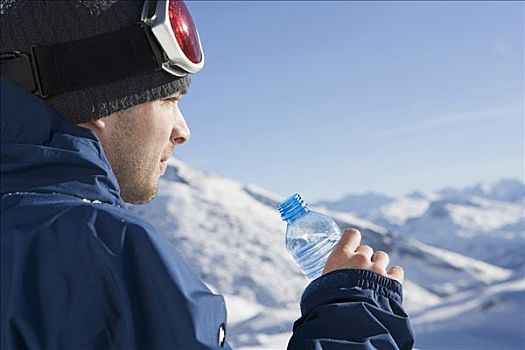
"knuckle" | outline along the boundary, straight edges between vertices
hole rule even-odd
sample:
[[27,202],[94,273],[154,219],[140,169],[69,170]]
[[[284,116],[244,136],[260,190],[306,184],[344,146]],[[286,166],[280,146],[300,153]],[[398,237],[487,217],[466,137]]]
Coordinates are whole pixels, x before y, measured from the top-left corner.
[[362,250],[366,250],[368,251],[373,250],[371,246],[364,244],[366,245],[360,245],[359,249],[360,247]]
[[389,255],[386,252],[382,251],[376,251],[374,254],[374,256],[377,260],[378,258],[380,259],[387,260],[389,259]]
[[359,265],[364,265],[368,264],[369,260],[368,257],[361,253],[357,253],[356,255],[355,253],[351,260],[355,263]]
[[376,265],[372,265],[371,269],[372,271],[383,275],[386,271],[382,268]]
[[341,253],[346,259],[350,259],[355,253],[352,249],[350,245],[346,245],[341,248]]
[[349,246],[344,245],[339,247],[333,251],[330,257],[334,260],[339,261],[347,261],[353,256],[354,252],[351,252],[351,250]]
[[369,259],[374,253],[373,248],[368,245],[360,245],[356,250],[356,252],[359,252],[363,254],[369,255]]
[[342,255],[342,250],[336,246],[333,251],[332,251],[328,257],[327,262],[333,261],[335,260],[339,260],[341,255]]

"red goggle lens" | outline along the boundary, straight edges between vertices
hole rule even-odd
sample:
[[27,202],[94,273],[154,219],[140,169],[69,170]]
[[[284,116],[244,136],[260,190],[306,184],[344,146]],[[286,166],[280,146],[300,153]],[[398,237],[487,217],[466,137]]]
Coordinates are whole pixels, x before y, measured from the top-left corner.
[[168,10],[169,17],[172,29],[179,45],[183,52],[190,61],[196,64],[201,62],[202,58],[202,52],[196,28],[194,24],[190,13],[183,0],[170,0]]

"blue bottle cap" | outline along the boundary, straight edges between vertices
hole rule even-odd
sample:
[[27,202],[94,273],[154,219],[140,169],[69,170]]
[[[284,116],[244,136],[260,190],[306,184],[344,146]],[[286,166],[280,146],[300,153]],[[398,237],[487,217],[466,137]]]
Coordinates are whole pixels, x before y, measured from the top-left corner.
[[296,193],[283,202],[279,205],[277,207],[281,215],[282,220],[286,221],[286,222],[290,223],[309,212],[307,205],[303,200],[300,195]]

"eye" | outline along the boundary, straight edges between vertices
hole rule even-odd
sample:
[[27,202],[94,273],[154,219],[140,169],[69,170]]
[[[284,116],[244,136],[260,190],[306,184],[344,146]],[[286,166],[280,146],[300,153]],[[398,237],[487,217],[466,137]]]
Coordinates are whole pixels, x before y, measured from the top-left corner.
[[179,101],[180,99],[180,97],[174,97],[170,98],[164,99],[164,101],[171,102],[173,102],[174,103]]

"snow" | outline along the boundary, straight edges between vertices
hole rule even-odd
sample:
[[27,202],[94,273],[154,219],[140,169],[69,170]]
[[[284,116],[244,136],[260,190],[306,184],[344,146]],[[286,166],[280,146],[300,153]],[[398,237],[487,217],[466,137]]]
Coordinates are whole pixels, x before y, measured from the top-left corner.
[[[310,207],[333,217],[341,228],[356,227],[361,230],[364,243],[389,253],[392,263],[404,266],[407,278],[404,285],[405,306],[413,321],[416,334],[416,345],[421,348],[513,349],[522,346],[525,339],[523,315],[525,307],[524,263],[523,201],[497,187],[484,186],[483,191],[488,192],[492,198],[464,193],[460,199],[456,190],[453,200],[442,195],[417,192],[398,198],[391,198],[375,207],[368,202],[368,212],[361,215],[351,212],[330,211],[327,205]],[[275,207],[284,199],[254,184],[244,184],[204,171],[194,169],[177,159],[171,159],[165,176],[161,179],[159,197],[149,204],[131,208],[151,222],[173,242],[211,289],[225,296],[228,313],[227,339],[237,349],[285,349],[290,336],[293,323],[299,316],[299,299],[307,282],[285,249],[284,242],[285,223],[281,220]],[[495,194],[511,200],[495,200]],[[374,194],[376,200],[382,196]]]
[[[133,210],[146,217],[162,232],[178,245],[183,254],[190,260],[195,261],[199,274],[203,279],[222,293],[237,295],[249,301],[256,302],[269,307],[281,307],[296,306],[299,297],[307,282],[305,278],[295,264],[284,246],[284,233],[286,229],[286,223],[282,221],[275,206],[284,199],[271,194],[253,185],[247,186],[231,180],[193,169],[177,159],[171,159],[165,176],[160,183],[161,189],[157,198],[152,203],[142,206],[134,206]],[[370,243],[385,244],[384,229],[382,234],[367,228],[375,226],[363,220],[353,224],[343,218],[337,221],[343,227],[355,226],[362,229],[363,234]]]
[[412,312],[420,311],[421,310],[425,310],[429,307],[437,304],[442,300],[439,296],[427,290],[426,289],[410,280],[406,280],[403,284],[404,297],[404,301],[403,303],[405,307]]
[[434,307],[415,314],[412,318],[413,326],[417,329],[416,346],[424,348],[441,348],[446,338],[447,349],[525,349],[525,279],[520,279],[497,284],[485,289],[462,293],[446,300]]
[[[236,348],[240,350],[257,349],[285,349],[291,334],[291,326],[296,319],[300,317],[299,309],[295,308],[288,309],[284,308],[280,308],[275,309],[264,307],[259,304],[247,301],[237,296],[231,295],[224,295],[227,310],[236,310],[232,314],[228,313],[228,338],[236,344]],[[258,344],[256,347],[252,344]]]
[[501,268],[484,262],[467,257],[463,255],[427,245],[416,241],[411,241],[412,245],[418,248],[429,255],[438,256],[443,262],[447,263],[452,267],[459,271],[464,271],[471,275],[472,279],[477,279],[485,283],[490,283],[507,279],[512,275],[512,270]]
[[[518,180],[504,179],[494,183],[482,183],[461,189],[449,188],[432,193],[414,192],[398,198],[386,197],[373,192],[368,200],[364,195],[348,195],[337,201],[332,202],[326,201],[321,202],[327,208],[350,208],[346,215],[354,215],[383,227],[398,235],[403,235],[415,238],[423,242],[443,248],[503,267],[515,269],[525,264],[525,192],[525,184]],[[352,211],[359,205],[348,202],[362,199],[366,204],[366,210]],[[377,198],[388,198],[387,201],[379,202]],[[374,208],[373,203],[378,204]]]
[[[421,315],[414,316],[412,320],[413,324],[416,325],[451,319],[465,313],[465,312],[479,307],[485,305],[487,300],[494,299],[494,296],[502,293],[517,292],[525,290],[525,279],[523,278],[517,280],[493,285],[484,289],[481,291],[476,291],[475,295],[471,292],[466,292],[460,293],[449,298],[446,302],[442,302],[439,306],[429,310],[427,310]],[[486,308],[491,307],[486,304]]]
[[499,201],[515,202],[522,201],[525,197],[525,188],[523,180],[513,179],[503,179],[496,182],[483,182],[476,185],[466,187],[462,189],[454,188],[447,188],[437,192],[444,198],[452,199],[459,198],[463,198],[467,196],[476,196]]
[[383,221],[389,224],[399,226],[405,224],[410,219],[418,217],[425,213],[431,202],[426,198],[420,198],[422,197],[415,198],[412,196],[405,196],[380,207],[370,213],[370,217],[379,221]]
[[[523,216],[524,205],[506,202],[501,202],[475,197],[471,199],[471,205],[463,205],[449,204],[449,208],[451,218],[454,223],[461,227],[466,231],[472,231],[485,233],[499,229],[506,225],[510,225],[518,222]],[[522,233],[525,235],[525,231]]]
[[[427,292],[440,297],[447,297],[461,291],[482,288],[492,283],[502,281],[511,277],[514,272],[508,269],[501,268],[469,257],[425,244],[413,239],[407,239],[400,237],[396,242],[394,249],[390,252],[390,260],[403,267],[408,280],[416,284]],[[406,293],[410,299],[416,296],[410,296],[410,289]],[[407,284],[408,290],[411,284]],[[412,311],[416,309],[408,308]]]
[[426,243],[450,250],[501,266],[515,269],[525,263],[525,257],[523,253],[525,249],[525,207],[523,203],[499,202],[478,197],[471,197],[462,202],[443,200],[433,202],[425,213],[419,217],[411,220],[402,227],[398,228],[398,233],[415,238]]
[[98,204],[102,204],[103,203],[99,200],[91,200],[83,198],[82,201],[86,203]]

